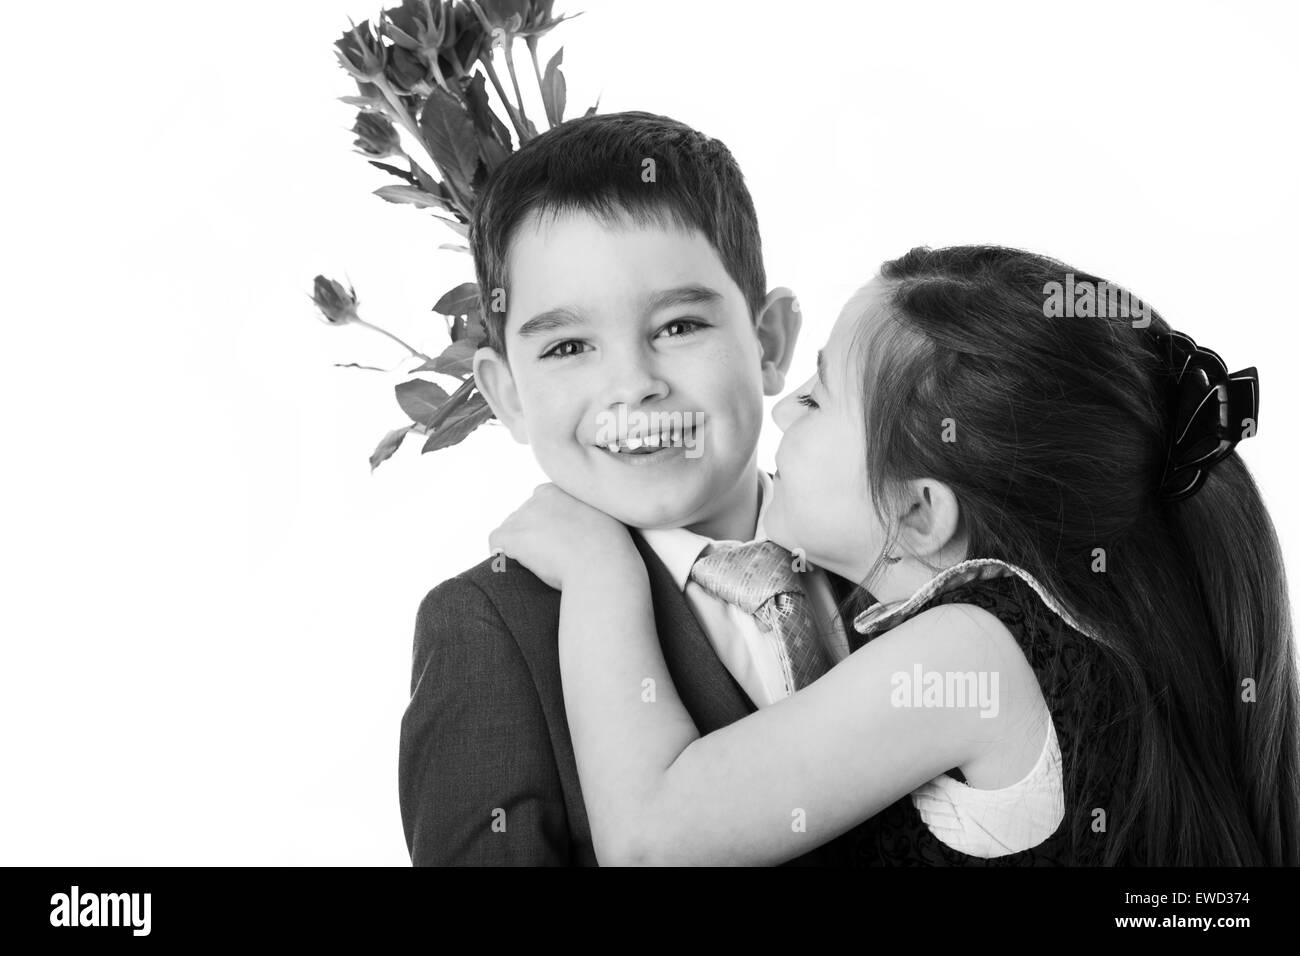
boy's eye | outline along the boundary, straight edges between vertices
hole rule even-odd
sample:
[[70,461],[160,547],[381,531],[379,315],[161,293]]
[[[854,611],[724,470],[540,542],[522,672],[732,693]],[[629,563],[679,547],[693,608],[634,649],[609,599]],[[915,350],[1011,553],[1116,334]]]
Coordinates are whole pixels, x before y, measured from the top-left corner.
[[[581,353],[586,344],[580,340],[564,340],[551,347],[541,354],[541,359],[570,357]],[[581,347],[576,351],[570,350],[569,346],[576,346]]]
[[707,327],[707,323],[694,319],[683,318],[670,321],[664,325],[660,332],[667,332],[674,329],[681,329],[675,334],[670,334],[669,337],[681,337],[693,334],[699,329]]
[[810,393],[797,395],[797,402],[803,406],[816,409],[820,407],[818,403],[813,399]]

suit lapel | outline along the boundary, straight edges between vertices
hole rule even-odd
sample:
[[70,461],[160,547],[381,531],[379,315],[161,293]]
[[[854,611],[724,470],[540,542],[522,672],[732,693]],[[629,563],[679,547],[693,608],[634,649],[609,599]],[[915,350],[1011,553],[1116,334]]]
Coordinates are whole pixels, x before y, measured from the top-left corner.
[[678,694],[702,736],[744,717],[756,708],[723,664],[684,597],[656,552],[635,532],[632,537],[643,558],[649,577],[657,631],[667,667]]

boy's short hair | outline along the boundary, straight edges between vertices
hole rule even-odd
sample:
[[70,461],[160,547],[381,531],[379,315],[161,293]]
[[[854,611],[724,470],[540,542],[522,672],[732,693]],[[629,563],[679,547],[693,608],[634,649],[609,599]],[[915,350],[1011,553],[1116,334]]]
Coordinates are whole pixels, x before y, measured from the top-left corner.
[[519,224],[528,214],[582,211],[611,221],[622,213],[639,223],[671,223],[701,232],[745,297],[752,317],[758,315],[767,292],[756,212],[739,168],[726,145],[672,119],[639,111],[595,115],[569,121],[527,143],[497,168],[478,196],[470,227],[470,240],[490,347],[505,357],[504,311],[492,311],[493,290],[507,289],[506,265],[509,245]]

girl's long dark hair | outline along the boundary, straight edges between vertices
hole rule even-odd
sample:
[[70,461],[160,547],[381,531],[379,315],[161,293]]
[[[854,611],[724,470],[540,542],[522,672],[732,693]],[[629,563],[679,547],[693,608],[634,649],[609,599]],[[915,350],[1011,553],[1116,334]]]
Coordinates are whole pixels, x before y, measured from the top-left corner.
[[[888,315],[862,353],[868,472],[878,510],[907,478],[930,477],[949,485],[958,499],[971,557],[997,557],[1030,571],[1099,640],[1110,666],[1115,719],[1102,729],[1124,770],[1105,782],[1111,818],[1095,862],[1164,865],[1300,864],[1300,748],[1295,650],[1284,571],[1275,531],[1250,473],[1235,451],[1213,468],[1201,490],[1184,501],[1164,502],[1157,495],[1170,429],[1159,379],[1159,360],[1138,317],[1046,317],[1049,283],[1104,281],[1042,256],[1007,248],[981,246],[915,250],[883,265]],[[1066,753],[1067,792],[1080,763]],[[1149,331],[1167,331],[1167,322],[1151,311]],[[956,428],[955,441],[941,439],[946,419]]]

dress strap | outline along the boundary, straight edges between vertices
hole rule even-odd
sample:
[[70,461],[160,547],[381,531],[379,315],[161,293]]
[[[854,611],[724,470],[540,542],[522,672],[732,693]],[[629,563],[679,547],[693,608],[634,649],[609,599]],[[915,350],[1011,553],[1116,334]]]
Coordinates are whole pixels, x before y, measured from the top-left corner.
[[1070,627],[1081,634],[1096,638],[1095,634],[1077,621],[1062,606],[1030,573],[1019,567],[999,559],[989,558],[975,558],[960,562],[939,573],[905,601],[890,604],[876,603],[856,616],[852,625],[857,632],[869,638],[883,631],[896,626],[915,614],[940,593],[961,584],[1011,575],[1018,577],[1028,585],[1049,609],[1059,616]]

